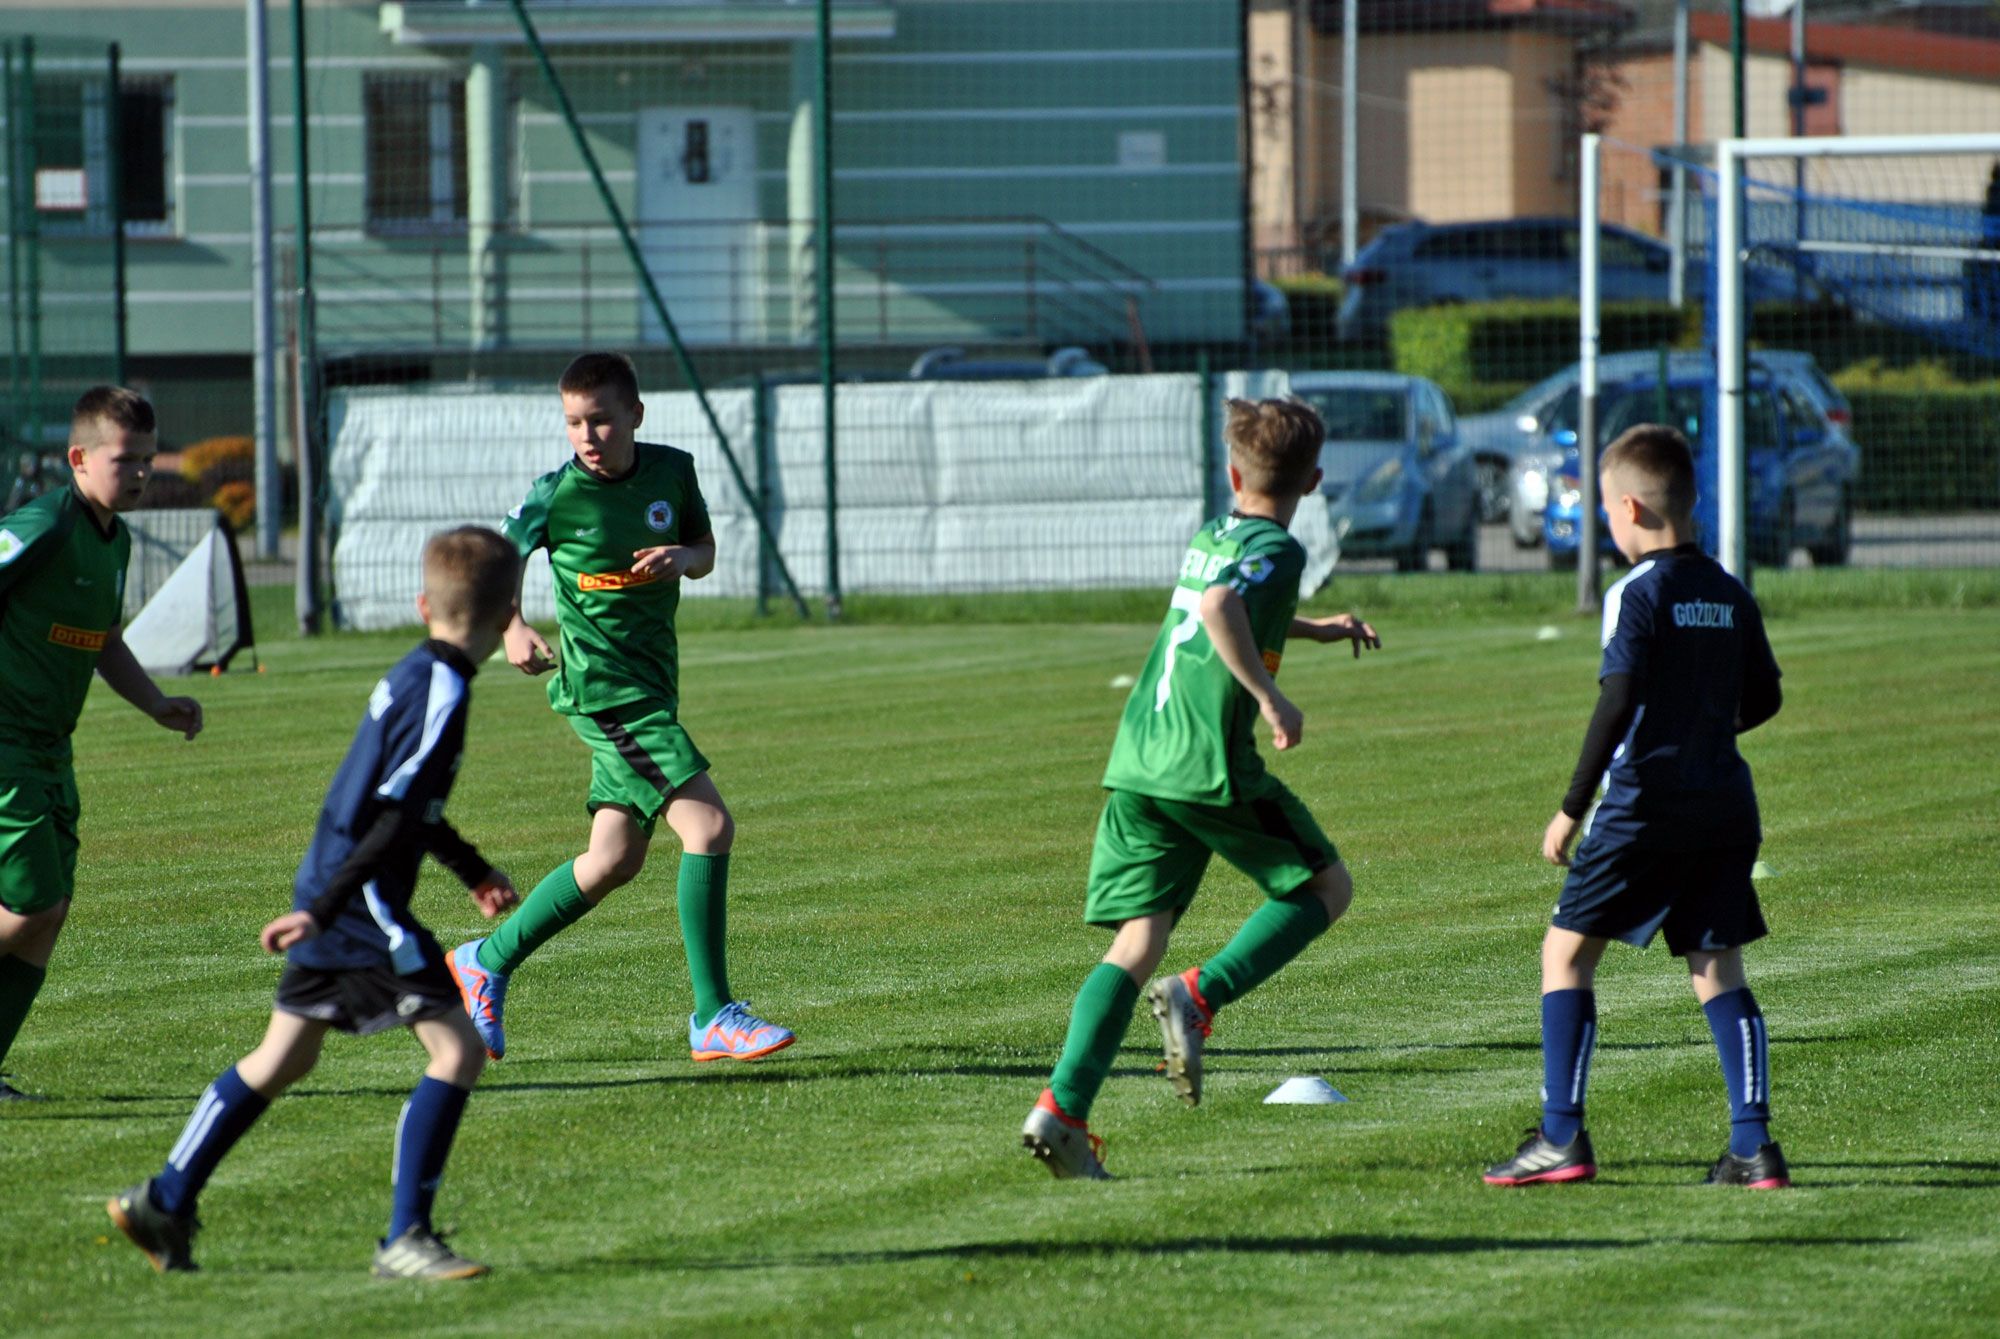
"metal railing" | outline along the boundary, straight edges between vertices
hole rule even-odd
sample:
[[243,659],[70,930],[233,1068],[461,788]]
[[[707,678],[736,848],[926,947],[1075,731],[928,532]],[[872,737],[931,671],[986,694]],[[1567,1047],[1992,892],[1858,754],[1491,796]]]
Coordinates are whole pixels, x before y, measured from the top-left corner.
[[[387,236],[344,230],[314,236],[318,344],[324,353],[407,353],[492,348],[570,348],[598,342],[664,343],[625,253],[611,229],[600,225],[550,225],[491,233],[475,266],[472,242],[464,230],[423,236]],[[1109,253],[1042,217],[1015,216],[842,221],[834,265],[837,334],[842,343],[900,345],[923,342],[1081,344],[1145,358],[1144,304],[1157,282]],[[815,282],[817,251],[808,220],[636,221],[634,231],[684,339],[708,347],[802,346],[812,342],[819,316]]]

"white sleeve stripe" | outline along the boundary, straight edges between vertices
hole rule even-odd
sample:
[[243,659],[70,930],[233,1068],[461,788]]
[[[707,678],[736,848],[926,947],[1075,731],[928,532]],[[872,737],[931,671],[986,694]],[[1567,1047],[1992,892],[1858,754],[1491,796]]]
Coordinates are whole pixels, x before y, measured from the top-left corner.
[[1655,564],[1654,560],[1649,559],[1635,567],[1622,578],[1611,586],[1604,597],[1601,631],[1601,649],[1609,647],[1617,632],[1625,587],[1632,581],[1652,569]]
[[465,682],[444,662],[433,663],[423,731],[418,749],[377,788],[378,798],[401,800],[441,736],[448,718],[465,695]]

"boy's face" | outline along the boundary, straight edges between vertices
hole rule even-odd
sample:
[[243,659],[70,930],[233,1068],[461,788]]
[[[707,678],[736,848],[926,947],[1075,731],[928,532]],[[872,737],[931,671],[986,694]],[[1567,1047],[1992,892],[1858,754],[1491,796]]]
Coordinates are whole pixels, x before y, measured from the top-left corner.
[[635,434],[643,419],[643,403],[627,401],[617,388],[605,387],[593,390],[561,393],[567,436],[579,462],[594,475],[610,478],[620,477],[631,468],[635,455]]
[[142,497],[157,450],[157,433],[135,432],[110,423],[97,422],[76,433],[68,449],[68,461],[78,492],[88,501],[110,512],[122,512],[136,507]]

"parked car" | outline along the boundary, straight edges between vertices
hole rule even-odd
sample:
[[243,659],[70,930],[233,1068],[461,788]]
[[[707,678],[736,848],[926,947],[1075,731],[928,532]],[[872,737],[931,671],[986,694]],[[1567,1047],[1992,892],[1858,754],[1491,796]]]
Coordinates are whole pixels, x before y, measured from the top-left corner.
[[[1576,296],[1580,281],[1581,230],[1575,218],[1532,217],[1436,225],[1416,222],[1393,225],[1377,235],[1342,273],[1346,294],[1337,317],[1337,333],[1341,339],[1379,339],[1386,334],[1392,314],[1402,308],[1514,298],[1567,298]],[[1672,251],[1660,241],[1615,225],[1600,225],[1598,279],[1602,301],[1668,300]],[[1822,300],[1825,291],[1808,276],[1788,268],[1752,267],[1745,276],[1751,300],[1800,301],[1803,283],[1805,300]]]
[[[1807,391],[1799,374],[1759,362],[1751,367],[1744,402],[1749,548],[1752,562],[1765,566],[1785,566],[1795,546],[1805,546],[1816,565],[1845,565],[1853,542],[1851,492],[1859,468],[1859,451],[1840,424],[1834,422]],[[1718,392],[1712,370],[1704,367],[1692,375],[1670,375],[1664,389],[1655,373],[1606,387],[1601,397],[1599,441],[1605,444],[1636,423],[1665,421],[1681,429],[1694,449],[1697,476],[1696,527],[1704,549],[1715,553],[1719,534],[1715,417]],[[1573,443],[1555,476],[1544,518],[1544,534],[1553,566],[1573,565],[1579,548],[1580,500],[1579,458]],[[1609,549],[1608,528],[1600,530]]]
[[[1387,332],[1390,316],[1401,308],[1508,298],[1574,297],[1579,285],[1580,230],[1574,218],[1535,217],[1435,225],[1417,222],[1394,225],[1381,231],[1342,273],[1346,294],[1336,319],[1341,339],[1381,338]],[[1603,301],[1666,299],[1671,252],[1663,244],[1619,226],[1601,225],[1599,288]]]
[[1328,433],[1321,453],[1322,487],[1343,556],[1394,557],[1400,570],[1424,570],[1432,548],[1442,548],[1451,569],[1472,571],[1477,565],[1478,515],[1475,464],[1459,445],[1455,415],[1444,391],[1427,379],[1398,374],[1361,372],[1310,372],[1291,375],[1291,392],[1319,412]]
[[[1482,459],[1497,455],[1505,443],[1513,448],[1505,480],[1506,516],[1515,546],[1530,549],[1542,543],[1543,517],[1551,478],[1574,443],[1580,369],[1574,362],[1492,413],[1461,421],[1461,431]],[[1808,353],[1788,350],[1759,350],[1751,355],[1750,365],[1783,374],[1799,391],[1811,399],[1829,421],[1845,433],[1852,424],[1851,406]],[[1600,390],[1636,376],[1657,373],[1659,356],[1656,350],[1613,354],[1600,360]],[[1712,356],[1704,351],[1679,351],[1669,354],[1669,378],[1698,377],[1713,370]]]
[[909,380],[1028,380],[1105,375],[1109,369],[1081,347],[1067,346],[1056,349],[1043,359],[990,357],[970,358],[962,347],[948,346],[928,350],[915,360],[908,373]]

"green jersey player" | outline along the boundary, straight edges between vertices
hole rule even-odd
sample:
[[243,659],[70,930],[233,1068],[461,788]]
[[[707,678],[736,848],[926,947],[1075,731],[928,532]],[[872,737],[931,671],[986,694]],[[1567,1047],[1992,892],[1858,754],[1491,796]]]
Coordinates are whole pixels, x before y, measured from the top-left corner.
[[693,1060],[753,1060],[790,1046],[795,1035],[756,1016],[729,991],[725,955],[726,885],[734,825],[701,753],[679,721],[676,615],[681,581],[707,577],[717,559],[714,536],[689,453],[635,440],[644,415],[633,365],[622,354],[588,353],[571,362],[558,383],[573,459],[536,481],[502,527],[524,557],[539,548],[548,552],[557,602],[559,654],[516,614],[504,637],[509,662],[532,676],[555,670],[548,696],[592,754],[589,849],[545,878],[499,931],[456,948],[448,964],[491,1056],[504,1054],[503,1004],[510,975],[543,943],[639,874],[661,814],[683,845],[677,901],[695,1000],[688,1031]]
[[[79,799],[71,764],[71,742],[94,671],[125,699],[163,726],[192,739],[202,726],[201,709],[192,698],[164,696],[126,648],[119,633],[130,535],[116,514],[138,504],[158,445],[152,405],[130,390],[102,385],[84,393],[74,408],[68,451],[72,482],[0,518],[0,782],[0,1060],[4,1060],[38,992],[71,900],[78,849]],[[23,1095],[0,1080],[0,1101],[19,1100]]]
[[1219,854],[1257,883],[1267,900],[1214,959],[1153,983],[1145,993],[1162,1028],[1168,1080],[1188,1105],[1200,1102],[1202,1050],[1216,1011],[1270,977],[1342,914],[1351,900],[1352,882],[1334,847],[1299,800],[1262,766],[1252,735],[1261,715],[1280,751],[1300,743],[1304,717],[1274,683],[1288,636],[1379,648],[1376,632],[1350,614],[1315,620],[1295,616],[1304,552],[1286,529],[1303,496],[1318,486],[1323,427],[1312,409],[1292,401],[1231,401],[1226,430],[1235,510],[1204,525],[1189,544],[1162,628],[1126,706],[1103,782],[1109,793],[1100,818],[1086,892],[1085,921],[1115,930],[1112,946],[1077,995],[1062,1056],[1023,1129],[1023,1143],[1058,1177],[1106,1178],[1087,1117],[1133,1015],[1142,984],[1162,962],[1173,926],[1191,903],[1212,854]]

